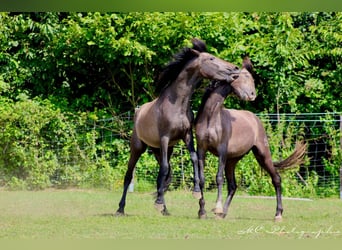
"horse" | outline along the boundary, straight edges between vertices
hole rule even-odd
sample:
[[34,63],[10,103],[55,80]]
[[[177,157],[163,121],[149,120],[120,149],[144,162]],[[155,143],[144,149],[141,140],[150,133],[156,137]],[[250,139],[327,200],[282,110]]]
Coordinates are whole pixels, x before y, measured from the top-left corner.
[[[155,208],[164,215],[169,215],[164,199],[164,195],[171,181],[171,169],[169,161],[172,154],[173,148],[178,141],[183,140],[190,154],[194,172],[194,188],[193,193],[195,197],[200,193],[198,169],[198,161],[197,154],[194,147],[194,142],[192,128],[194,116],[190,106],[190,99],[195,89],[199,86],[203,79],[216,80],[229,83],[238,77],[240,71],[239,67],[215,56],[207,52],[206,44],[201,39],[192,39],[193,48],[185,47],[181,51],[174,55],[174,59],[167,64],[160,74],[155,83],[161,90],[159,97],[150,102],[143,104],[135,113],[133,130],[130,142],[130,155],[128,163],[128,168],[125,174],[123,192],[116,215],[125,215],[124,211],[128,187],[132,179],[136,163],[140,157],[146,150],[148,146],[153,153],[159,165],[159,172],[157,178],[157,188],[155,204]],[[244,89],[247,93],[250,90]]]
[[[218,218],[225,218],[229,207],[237,188],[235,176],[235,168],[237,163],[241,159],[251,150],[260,166],[270,175],[276,194],[277,205],[276,208],[275,221],[281,221],[283,211],[281,191],[281,178],[277,170],[287,169],[296,165],[302,164],[306,149],[306,145],[302,142],[296,143],[296,147],[293,153],[283,161],[277,162],[272,161],[269,144],[265,130],[259,118],[250,111],[229,109],[224,108],[223,102],[228,95],[234,92],[233,86],[243,79],[239,77],[230,84],[219,82],[211,85],[203,95],[201,105],[195,120],[195,130],[197,145],[198,160],[201,195],[199,202],[200,208],[198,212],[199,218],[206,218],[205,203],[203,191],[205,181],[204,174],[205,154],[208,151],[218,157],[218,169],[216,177],[216,181],[218,189],[216,204],[214,212]],[[223,174],[224,170],[228,188],[228,194],[223,207],[222,205],[222,188],[224,181]]]

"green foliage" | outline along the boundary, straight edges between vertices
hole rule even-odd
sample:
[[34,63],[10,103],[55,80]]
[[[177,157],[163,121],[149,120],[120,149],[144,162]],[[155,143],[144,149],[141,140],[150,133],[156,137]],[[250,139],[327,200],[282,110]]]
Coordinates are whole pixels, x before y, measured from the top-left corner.
[[[252,58],[259,81],[257,101],[253,104],[234,100],[227,100],[228,106],[258,111],[279,112],[314,112],[337,111],[341,109],[340,87],[342,50],[339,45],[342,40],[342,13],[280,13],[246,13],[238,12],[232,13],[198,12],[184,13],[180,12],[150,13],[133,12],[126,13],[0,13],[0,60],[1,64],[0,75],[6,83],[10,83],[6,95],[14,99],[21,91],[26,91],[31,97],[38,96],[49,99],[63,110],[73,110],[93,111],[98,108],[109,111],[113,110],[117,113],[123,113],[155,97],[153,81],[162,67],[178,49],[189,44],[191,37],[198,37],[206,41],[210,52],[239,65],[242,57],[247,54]],[[200,94],[192,100],[195,108],[200,99]]]
[[9,181],[9,186],[23,186],[20,180],[25,180],[28,188],[33,189],[40,189],[49,186],[49,176],[54,172],[58,165],[55,154],[50,147],[49,137],[51,137],[50,130],[56,120],[61,114],[58,110],[54,110],[48,102],[41,104],[37,101],[27,99],[22,95],[20,100],[14,103],[10,102],[6,99],[0,98],[1,105],[0,110],[1,115],[0,120],[2,131],[0,138],[0,144],[2,149],[0,157],[0,173],[5,176],[5,182]]
[[[153,81],[163,67],[180,48],[191,45],[189,40],[195,36],[207,42],[209,52],[240,66],[243,56],[249,55],[252,60],[256,74],[258,96],[255,102],[244,102],[231,97],[226,100],[226,107],[269,113],[340,112],[342,105],[341,90],[342,74],[341,70],[342,14],[338,12],[267,13],[219,12],[160,12],[100,13],[9,13],[1,12],[0,17],[0,144],[2,150],[0,156],[0,185],[13,189],[40,189],[51,186],[94,186],[112,189],[121,186],[129,155],[129,135],[132,125],[117,118],[105,129],[107,136],[116,135],[115,139],[100,140],[105,130],[91,128],[97,121],[128,112],[133,112],[134,108],[156,97]],[[270,138],[271,149],[275,158],[284,158],[291,152],[295,136],[304,137],[304,131],[279,123],[276,127],[272,124],[265,124]],[[256,177],[262,180],[258,183],[248,183],[250,193],[273,192],[267,175],[260,171],[252,155],[247,155],[238,167],[241,185]],[[339,141],[340,132],[328,124],[326,128],[311,128],[326,132],[331,149],[331,157],[325,160],[326,171],[336,177],[342,159]],[[155,185],[155,176],[159,168],[152,154],[144,154],[138,164],[136,172],[137,181],[142,189]],[[174,176],[183,175],[184,179],[174,182],[171,188],[183,187],[185,183],[192,182],[192,167],[188,153],[177,147],[172,162]],[[316,192],[312,187],[318,182],[318,177],[313,174],[306,179],[307,186],[297,179],[285,177],[296,175],[295,171],[283,174],[284,194],[295,195],[295,187],[302,185],[298,190],[305,195]],[[217,159],[208,155],[206,172],[207,188],[215,187]],[[196,110],[200,102],[204,87],[196,91],[192,99],[192,110]],[[297,183],[289,182],[296,179]]]
[[112,188],[114,180],[118,180],[114,173],[113,168],[109,165],[108,154],[120,151],[120,156],[126,158],[117,158],[121,162],[125,162],[129,152],[123,150],[117,145],[111,145],[112,150],[108,150],[102,156],[98,156],[97,149],[101,150],[101,145],[96,145],[96,131],[90,130],[80,134],[76,131],[89,126],[87,123],[88,119],[87,115],[82,114],[78,117],[68,117],[48,101],[42,101],[38,99],[31,100],[22,96],[18,102],[10,102],[6,99],[0,97],[0,122],[2,133],[0,133],[0,147],[2,148],[0,156],[0,167],[1,185],[11,189],[44,189],[52,186],[56,187],[75,186],[96,186]]
[[[121,189],[130,153],[128,140],[123,138],[129,134],[123,133],[123,127],[128,126],[118,117],[110,121],[100,120],[93,114],[81,113],[77,116],[67,116],[48,101],[32,100],[22,95],[20,100],[16,102],[10,102],[5,98],[1,98],[1,117],[0,122],[3,132],[0,136],[0,145],[3,150],[0,156],[0,167],[1,185],[13,190],[30,189],[43,189],[49,187],[96,187],[116,190]],[[295,121],[289,123],[281,116],[276,124],[269,122],[268,116],[261,116],[269,138],[269,143],[274,161],[288,157],[292,152],[296,141],[302,139],[305,135],[303,127],[298,127]],[[258,165],[252,152],[239,161],[236,170],[236,176],[239,188],[252,195],[274,195],[274,190],[269,176]],[[283,192],[285,196],[297,196],[304,197],[336,195],[335,183],[321,188],[317,185],[320,177],[314,172],[309,172],[305,179],[298,174],[298,168],[281,173],[283,184]],[[188,152],[182,144],[175,147],[171,162],[173,179],[170,190],[182,188],[191,189],[193,174],[192,166]],[[159,168],[158,163],[151,152],[147,152],[142,155],[137,164],[134,181],[136,190],[149,190],[154,189]],[[325,160],[326,170],[333,176],[338,176],[341,159],[341,152],[339,146],[340,131],[327,123],[326,128],[332,151],[330,158]],[[216,190],[217,157],[207,153],[205,173],[206,181],[206,190]]]

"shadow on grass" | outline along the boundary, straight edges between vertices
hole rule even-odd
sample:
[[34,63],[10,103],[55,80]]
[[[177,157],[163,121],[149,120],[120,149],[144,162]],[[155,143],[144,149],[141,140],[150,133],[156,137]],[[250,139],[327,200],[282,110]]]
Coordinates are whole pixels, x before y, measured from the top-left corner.
[[[270,222],[274,221],[274,217],[267,218],[263,217],[263,218],[259,217],[247,216],[241,216],[231,217],[228,215],[224,218],[217,217],[214,213],[208,214],[206,218],[198,218],[198,216],[194,215],[195,216],[173,214],[166,216],[156,213],[155,216],[152,216],[154,218],[159,217],[157,218],[163,219],[161,218],[167,219],[174,218],[188,220],[207,221],[230,222],[234,221],[234,222],[238,221],[265,222]],[[136,214],[130,214],[118,215],[115,213],[102,213],[100,214],[95,214],[94,216],[98,217],[117,218],[123,218],[146,217],[146,218],[151,217],[151,216],[152,215]]]

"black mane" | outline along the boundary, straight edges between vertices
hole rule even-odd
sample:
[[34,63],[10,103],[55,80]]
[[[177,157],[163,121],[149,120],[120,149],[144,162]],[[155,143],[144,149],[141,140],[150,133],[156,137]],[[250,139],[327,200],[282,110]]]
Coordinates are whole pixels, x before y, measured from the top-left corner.
[[[198,56],[194,53],[193,53],[191,48],[187,47],[186,47],[172,57],[175,59],[168,63],[155,81],[156,89],[158,93],[160,93],[166,88],[173,82],[174,82],[187,63],[197,57]],[[198,51],[201,52],[206,52],[207,50],[206,44],[202,41],[198,39],[192,39],[193,49]]]

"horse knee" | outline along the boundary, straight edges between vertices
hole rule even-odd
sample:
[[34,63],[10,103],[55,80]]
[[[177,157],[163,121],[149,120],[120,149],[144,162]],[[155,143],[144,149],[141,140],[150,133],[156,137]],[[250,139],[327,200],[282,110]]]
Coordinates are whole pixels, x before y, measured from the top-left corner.
[[223,175],[217,175],[216,177],[216,181],[218,185],[222,185],[224,181],[224,179]]
[[162,162],[160,165],[159,173],[160,175],[165,177],[169,175],[170,170],[169,167],[169,163],[167,162]]
[[236,183],[229,183],[228,187],[229,193],[230,193],[234,192],[234,194],[237,189],[237,187]]
[[198,157],[196,152],[191,152],[190,155],[190,157],[193,163],[197,165],[198,163]]

